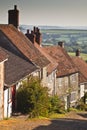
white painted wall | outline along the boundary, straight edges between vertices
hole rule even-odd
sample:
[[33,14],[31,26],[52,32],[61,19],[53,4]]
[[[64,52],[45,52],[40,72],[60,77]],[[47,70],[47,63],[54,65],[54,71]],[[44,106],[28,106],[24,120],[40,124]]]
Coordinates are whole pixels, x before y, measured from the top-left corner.
[[5,90],[4,91],[4,118],[7,118],[8,116],[8,111],[7,113],[8,109],[8,89],[7,89]]
[[4,108],[3,98],[3,94],[4,80],[4,62],[1,62],[0,65],[0,119],[3,119],[4,110],[3,106]]
[[84,84],[81,84],[80,87],[80,98],[82,98],[84,96],[85,88]]
[[4,91],[4,118],[8,118],[11,117],[12,113],[12,101],[11,96],[8,95],[11,95],[11,88],[12,87],[8,88],[5,90]]

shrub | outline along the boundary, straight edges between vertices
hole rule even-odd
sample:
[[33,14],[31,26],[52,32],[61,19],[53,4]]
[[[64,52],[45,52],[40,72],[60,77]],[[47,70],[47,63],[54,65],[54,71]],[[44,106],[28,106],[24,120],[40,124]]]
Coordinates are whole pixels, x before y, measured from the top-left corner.
[[29,80],[29,82],[23,82],[23,83],[19,88],[17,92],[17,110],[22,113],[25,114],[29,114],[29,117],[35,117],[42,116],[49,117],[47,116],[51,113],[64,113],[64,107],[65,109],[63,101],[60,100],[57,95],[53,96],[49,96],[48,92],[49,92],[47,87],[43,87],[41,84],[40,80],[36,78],[31,78],[33,79]]
[[87,91],[85,94],[80,100],[78,104],[77,108],[81,110],[87,111],[87,100],[86,102],[87,98]]
[[84,111],[87,111],[87,105],[85,104],[83,103],[85,102],[80,101],[78,104],[77,109]]
[[64,102],[59,98],[58,97],[56,94],[55,96],[53,96],[49,98],[50,100],[50,105],[49,112],[58,113],[64,113],[65,111]]
[[25,114],[25,113],[29,113],[30,117],[45,116],[49,115],[48,114],[49,100],[48,94],[48,90],[47,87],[42,87],[41,84],[40,80],[36,78],[32,78],[27,84],[27,82],[23,82],[22,86],[20,86],[19,90],[18,88],[17,97],[17,105],[18,111],[19,111]]

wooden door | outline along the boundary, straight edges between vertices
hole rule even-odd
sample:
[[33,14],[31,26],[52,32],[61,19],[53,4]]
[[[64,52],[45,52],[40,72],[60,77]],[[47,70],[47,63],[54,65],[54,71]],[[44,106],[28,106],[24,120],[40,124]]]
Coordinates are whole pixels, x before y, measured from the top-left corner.
[[16,86],[14,86],[16,85],[12,86],[12,113],[14,113],[16,109]]

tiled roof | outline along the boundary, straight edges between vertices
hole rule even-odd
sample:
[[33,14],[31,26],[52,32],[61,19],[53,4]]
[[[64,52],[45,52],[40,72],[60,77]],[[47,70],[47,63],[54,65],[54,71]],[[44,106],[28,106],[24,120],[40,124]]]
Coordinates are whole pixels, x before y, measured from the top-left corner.
[[9,58],[8,57],[7,53],[5,53],[0,47],[0,62],[5,61]]
[[39,43],[34,43],[35,47],[47,58],[50,62],[48,66],[47,65],[47,69],[48,75],[57,68],[58,64],[55,59],[54,59],[47,53],[45,48],[43,47],[39,47],[41,46],[37,44]]
[[12,25],[0,25],[0,30],[5,34],[15,47],[16,48],[25,56],[35,64],[40,67],[42,68],[43,67],[48,65],[49,63],[49,62],[46,57],[45,57],[40,53],[38,49],[37,50],[35,46],[34,48],[34,46],[30,41],[23,33],[19,31]]
[[87,63],[81,58],[77,56],[73,57],[72,58],[72,59],[74,63],[78,69],[80,73],[80,78],[79,76],[80,80],[80,83],[87,82]]
[[6,57],[5,56],[5,54],[8,58],[8,59],[5,63],[5,84],[6,86],[10,86],[14,84],[20,80],[24,78],[33,72],[38,69],[30,60],[28,60],[24,57],[23,57],[21,53],[17,51],[18,50],[14,47],[12,43],[1,30],[0,33],[0,51],[2,55],[3,53],[3,57],[2,58]]
[[51,58],[54,58],[58,64],[57,71],[58,71],[57,76],[58,77],[66,76],[67,75],[78,72],[78,70],[75,66],[72,60],[65,50],[65,49],[59,46],[48,46],[44,48],[46,49],[46,50],[49,55],[53,57]]
[[[36,70],[37,70],[36,66],[31,63],[32,62],[27,61],[16,55],[11,52],[7,51],[9,50],[4,49],[4,50],[8,55],[8,59],[5,63],[5,85],[8,86],[12,86],[13,85],[17,82],[23,79]],[[0,49],[2,49],[1,47]]]

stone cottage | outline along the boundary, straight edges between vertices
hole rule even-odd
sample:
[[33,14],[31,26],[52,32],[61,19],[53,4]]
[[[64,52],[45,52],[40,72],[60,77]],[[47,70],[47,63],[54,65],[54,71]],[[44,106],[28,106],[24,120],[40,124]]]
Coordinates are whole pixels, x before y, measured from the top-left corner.
[[[4,90],[4,106],[5,104],[4,113],[4,117],[10,117],[14,111],[15,109],[15,99],[16,89],[19,84],[19,80],[20,81],[26,78],[32,73],[33,73],[33,76],[39,76],[42,80],[43,78],[44,83],[42,84],[46,85],[47,83],[46,79],[45,81],[47,74],[46,69],[50,61],[37,50],[32,43],[28,40],[24,34],[19,31],[12,25],[0,25],[0,47],[8,54],[9,58],[8,57],[8,62],[6,62],[5,67],[5,73]],[[9,97],[6,96],[9,95]]]
[[[35,47],[34,46],[31,42],[23,33],[19,31],[18,27],[19,23],[19,12],[17,9],[17,5],[16,7],[15,5],[13,10],[9,10],[8,13],[9,17],[8,21],[8,25],[0,25],[0,48],[4,50],[8,55],[8,60],[5,64],[5,72],[4,89],[4,116],[2,117],[10,117],[15,110],[16,108],[16,98],[15,100],[16,95],[16,91],[22,80],[28,79],[29,75],[37,76],[41,79],[43,80],[43,85],[46,86],[47,84],[47,78],[46,80],[47,74],[47,67],[50,62],[43,54],[41,54],[39,50]],[[14,16],[14,21],[13,19]],[[12,24],[14,25],[11,25]]]
[[52,56],[53,60],[54,58],[58,64],[56,78],[56,94],[65,101],[65,109],[69,108],[70,107],[74,107],[76,105],[78,98],[78,70],[74,64],[72,60],[65,50],[64,47],[64,43],[61,42],[60,41],[58,46],[50,46],[44,47],[47,53],[51,56]]
[[[43,48],[41,44],[42,42],[42,36],[39,29],[37,28],[39,27],[34,27],[34,28],[31,32],[31,34],[28,29],[26,34],[25,34],[38,50],[47,58],[50,62],[47,68],[47,78],[46,76],[47,82],[47,87],[48,87],[50,91],[49,92],[50,95],[55,95],[56,93],[56,72],[58,64],[55,60],[56,59],[53,59],[46,51],[45,53],[45,48]],[[42,81],[43,83],[43,80]]]
[[72,57],[72,59],[74,63],[78,69],[79,71],[79,99],[81,99],[84,95],[86,91],[87,93],[87,63],[81,58],[80,54],[80,50],[78,48],[76,51],[76,56]]

